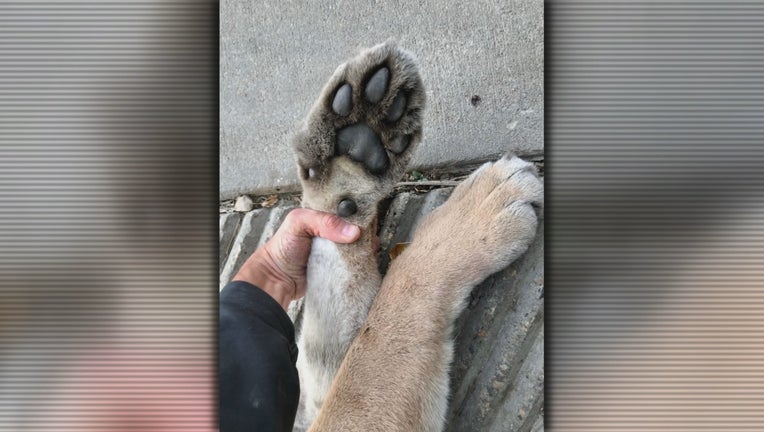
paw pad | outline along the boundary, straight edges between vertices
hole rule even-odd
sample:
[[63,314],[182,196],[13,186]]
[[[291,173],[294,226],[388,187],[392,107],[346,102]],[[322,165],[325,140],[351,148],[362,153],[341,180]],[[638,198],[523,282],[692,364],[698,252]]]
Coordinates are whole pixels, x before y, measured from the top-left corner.
[[344,128],[338,131],[337,135],[336,150],[336,154],[341,155],[347,155],[352,159],[363,164],[374,174],[383,174],[388,165],[388,158],[384,148],[378,135],[367,125],[363,123],[359,123]]
[[346,116],[350,113],[352,106],[352,90],[349,84],[346,83],[338,89],[332,103],[332,110],[337,114],[341,116]]
[[388,111],[386,118],[388,122],[396,122],[402,117],[406,107],[406,96],[401,91],[395,98],[391,106]]
[[357,212],[357,206],[355,202],[351,199],[343,199],[338,205],[337,210],[337,214],[341,217],[349,217],[353,215]]
[[[345,155],[355,161],[364,164],[371,174],[380,175],[385,173],[391,162],[379,133],[367,123],[361,122],[339,129],[336,136],[335,153],[338,157]],[[376,70],[367,81],[362,93],[366,102],[376,105],[385,99],[385,95],[390,91],[391,73],[389,68],[384,66]],[[339,116],[346,117],[356,108],[353,103],[351,83],[345,82],[336,90],[331,106],[333,112]],[[399,121],[405,114],[408,102],[406,94],[399,89],[386,111],[377,122],[368,118],[374,124],[380,124],[385,122],[389,125]],[[403,153],[408,147],[412,136],[396,134],[387,142],[387,147],[395,156]]]
[[397,154],[401,154],[408,146],[410,142],[411,136],[405,136],[401,135],[392,140],[390,144],[390,149],[393,153]]
[[390,79],[390,73],[388,68],[383,67],[373,74],[373,75],[368,82],[364,91],[364,95],[367,101],[374,104],[379,103],[385,95]]

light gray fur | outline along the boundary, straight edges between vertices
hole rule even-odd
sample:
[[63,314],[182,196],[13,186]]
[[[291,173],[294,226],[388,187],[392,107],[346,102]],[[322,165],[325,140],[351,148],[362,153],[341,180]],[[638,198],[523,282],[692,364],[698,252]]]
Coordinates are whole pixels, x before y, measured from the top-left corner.
[[300,375],[300,385],[301,389],[300,408],[294,430],[306,430],[312,421],[317,416],[324,398],[349,346],[366,318],[370,304],[376,295],[381,283],[381,277],[374,266],[364,269],[365,273],[362,278],[360,270],[348,268],[337,245],[328,240],[315,237],[308,264],[307,273],[309,284],[303,307],[303,322],[298,342],[299,352],[297,365]]

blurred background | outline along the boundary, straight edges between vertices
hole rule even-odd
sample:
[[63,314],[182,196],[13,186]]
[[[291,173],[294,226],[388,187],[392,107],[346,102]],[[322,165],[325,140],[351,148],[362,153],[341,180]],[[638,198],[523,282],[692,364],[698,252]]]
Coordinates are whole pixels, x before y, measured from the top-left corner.
[[215,396],[216,272],[215,201],[217,194],[217,5],[211,2],[29,2],[0,3],[0,300],[0,431],[116,431],[127,430],[184,431],[217,429]]
[[764,50],[764,4],[749,2],[630,2],[549,2],[546,7],[547,183],[547,427],[555,431],[644,431],[761,430],[764,426],[762,349],[764,345],[764,170],[764,122]]

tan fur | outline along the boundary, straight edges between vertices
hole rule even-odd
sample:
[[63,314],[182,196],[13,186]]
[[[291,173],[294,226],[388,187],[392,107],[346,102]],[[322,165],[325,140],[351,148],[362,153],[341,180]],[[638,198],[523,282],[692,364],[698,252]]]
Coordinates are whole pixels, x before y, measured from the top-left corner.
[[485,165],[456,189],[449,200],[425,219],[418,228],[411,246],[393,263],[372,306],[367,319],[345,357],[322,409],[310,431],[433,431],[443,429],[442,413],[431,413],[431,409],[438,406],[438,389],[446,378],[451,357],[450,342],[453,322],[460,312],[471,289],[489,275],[505,267],[525,251],[534,236],[537,220],[533,206],[543,206],[543,188],[532,165],[513,157]]

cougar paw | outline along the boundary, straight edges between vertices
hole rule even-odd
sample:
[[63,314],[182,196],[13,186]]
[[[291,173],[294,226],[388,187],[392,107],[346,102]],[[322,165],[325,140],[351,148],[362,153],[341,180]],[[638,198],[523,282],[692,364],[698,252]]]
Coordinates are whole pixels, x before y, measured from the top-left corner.
[[457,187],[447,201],[424,220],[416,232],[413,244],[422,243],[424,250],[444,251],[438,262],[460,270],[454,277],[467,279],[465,283],[475,283],[508,265],[526,250],[535,236],[539,211],[544,206],[543,185],[536,172],[534,165],[516,157],[505,157],[497,161],[484,164]]
[[423,112],[425,101],[424,88],[413,57],[393,42],[389,41],[365,51],[339,67],[327,83],[293,142],[297,158],[299,173],[304,193],[304,205],[321,210],[330,211],[349,219],[359,213],[363,219],[379,200],[391,191],[393,185],[402,175],[416,145],[421,141]]

